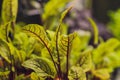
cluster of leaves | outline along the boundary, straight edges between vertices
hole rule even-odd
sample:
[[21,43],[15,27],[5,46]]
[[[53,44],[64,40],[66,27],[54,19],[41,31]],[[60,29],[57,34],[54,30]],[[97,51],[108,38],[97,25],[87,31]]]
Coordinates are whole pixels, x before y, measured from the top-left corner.
[[[89,71],[91,68],[92,62],[91,57],[91,53],[89,51],[83,52],[85,53],[80,53],[80,48],[79,48],[76,49],[76,46],[72,45],[77,42],[76,41],[77,39],[79,43],[80,41],[80,39],[76,32],[68,35],[64,35],[60,33],[61,31],[61,24],[64,17],[70,9],[69,7],[62,15],[60,21],[60,23],[56,31],[57,32],[51,32],[54,34],[52,35],[50,31],[48,31],[49,39],[48,37],[42,26],[37,25],[33,24],[28,24],[30,25],[25,26],[23,30],[37,38],[44,46],[45,48],[42,49],[45,50],[41,52],[41,56],[39,58],[35,58],[28,60],[23,63],[23,67],[24,66],[33,70],[34,70],[37,75],[35,76],[36,80],[39,78],[43,78],[50,77],[57,80],[57,79],[66,80],[72,80],[76,79],[81,80],[86,80],[85,72]],[[79,46],[80,44],[76,45]],[[74,50],[75,49],[77,50]],[[77,52],[74,52],[75,51]]]
[[[17,5],[17,0],[5,0],[3,1],[2,14],[2,21],[0,27],[0,32],[1,30],[0,37],[0,80],[53,80],[87,80],[85,79],[94,80],[109,80],[110,76],[110,74],[114,69],[115,68],[120,66],[120,58],[119,60],[120,52],[120,41],[116,39],[112,38],[105,42],[101,42],[98,46],[99,47],[92,49],[94,48],[88,45],[88,44],[90,37],[90,33],[81,31],[75,32],[68,35],[67,34],[63,34],[63,25],[62,25],[64,17],[66,16],[69,11],[70,11],[71,7],[64,11],[61,16],[57,24],[58,26],[56,30],[57,31],[45,30],[44,31],[44,26],[43,26],[36,24],[30,24],[23,27],[22,28],[18,25],[16,25]],[[56,12],[57,7],[60,7],[65,5],[68,1],[63,0],[65,1],[59,0],[58,2],[55,0],[50,0],[50,1],[46,7],[45,13],[42,17],[46,20],[49,16],[49,18],[53,15],[55,15],[57,11]],[[98,32],[97,27],[93,20],[89,17],[88,20],[91,24],[94,30],[94,43],[97,44],[98,42]],[[50,10],[49,11],[49,6],[53,4],[54,1],[55,5],[51,8],[53,12],[50,14],[48,14]],[[86,78],[86,73],[88,73],[87,76]],[[56,4],[60,4],[61,5],[56,5]],[[7,6],[5,5],[8,4]]]
[[120,41],[114,38],[112,38],[106,41],[107,42],[102,42],[95,50],[94,48],[92,55],[93,55],[92,57],[94,65],[94,66],[91,72],[93,72],[91,73],[102,80],[109,80],[110,78],[110,73],[114,71],[114,69],[120,66],[120,57],[119,59],[120,53],[120,49],[119,51],[120,47]]
[[[17,0],[11,0],[9,1],[5,0],[3,1],[2,14],[2,24],[0,27],[2,33],[0,35],[0,54],[1,58],[0,71],[0,78],[3,80],[27,80],[31,79],[33,80],[37,80],[44,79],[42,80],[49,79],[53,79],[58,80],[56,79],[68,80],[68,79],[72,80],[77,79],[82,80],[86,80],[85,72],[87,72],[91,67],[91,55],[89,52],[79,53],[81,51],[85,48],[86,44],[84,43],[83,42],[84,47],[80,49],[80,48],[74,52],[76,48],[72,45],[76,43],[76,39],[79,43],[81,42],[80,38],[77,33],[73,33],[68,35],[65,35],[61,34],[61,28],[62,22],[65,16],[71,8],[67,9],[62,15],[57,29],[56,32],[50,31],[48,29],[47,33],[43,28],[44,27],[36,24],[31,24],[27,25],[23,28],[22,29],[15,24],[17,12]],[[24,31],[31,34],[32,36],[33,37],[27,36],[27,34],[21,31]],[[71,63],[69,63],[73,60],[71,59],[76,59]],[[16,7],[14,7],[14,4],[16,4]],[[27,69],[23,68],[25,67],[29,69]],[[6,6],[4,5],[9,4]],[[79,46],[80,44],[76,45]],[[77,57],[77,59],[74,58]]]
[[[89,78],[87,79],[98,80],[109,80],[110,78],[110,73],[114,71],[114,69],[120,66],[120,58],[119,60],[120,52],[120,41],[118,39],[114,38],[112,38],[108,39],[105,43],[102,39],[100,42],[98,46],[92,50],[92,59],[93,65],[91,66],[93,66],[89,74],[88,75]],[[98,44],[98,31],[97,26],[93,20],[89,18],[88,19],[92,26],[94,30],[94,44]]]

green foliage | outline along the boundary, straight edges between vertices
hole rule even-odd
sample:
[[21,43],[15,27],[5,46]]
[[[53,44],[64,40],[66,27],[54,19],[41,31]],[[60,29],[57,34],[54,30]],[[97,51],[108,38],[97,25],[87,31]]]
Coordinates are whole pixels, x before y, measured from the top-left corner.
[[41,41],[43,45],[47,48],[49,47],[49,40],[47,36],[45,31],[44,31],[43,27],[36,24],[30,24],[26,26],[25,26],[23,30],[26,31],[34,36],[35,36]]
[[120,40],[120,30],[119,32],[120,28],[119,25],[120,25],[119,21],[120,23],[120,10],[119,9],[115,12],[111,12],[109,13],[111,21],[108,23],[108,27],[114,36]]
[[[120,45],[120,41],[114,38],[112,38],[108,40],[107,41],[100,44],[97,48],[93,50],[93,61],[95,65],[94,64],[95,70],[93,70],[93,74],[101,79],[105,78],[103,79],[109,79],[110,78],[110,74],[108,73],[111,73],[114,69],[115,68],[119,67],[120,65],[120,60],[119,55],[120,55],[119,51]],[[106,77],[103,76],[106,75]]]
[[28,60],[23,63],[23,67],[24,66],[33,70],[42,77],[50,76],[54,76],[55,72],[55,69],[53,67],[53,63],[46,58],[47,59],[40,57],[42,58],[37,58]]
[[[86,80],[89,78],[92,80],[96,77],[101,80],[108,80],[110,77],[110,73],[116,68],[120,66],[120,58],[119,60],[120,52],[120,41],[116,39],[112,38],[108,40],[105,42],[100,43],[97,48],[93,49],[93,47],[89,45],[88,46],[91,35],[89,32],[85,31],[77,30],[79,31],[68,34],[64,34],[65,30],[64,32],[66,25],[62,23],[65,17],[71,9],[72,7],[69,8],[62,13],[63,9],[64,6],[71,0],[50,0],[45,6],[44,10],[44,14],[42,16],[44,22],[45,20],[45,27],[37,24],[29,24],[21,28],[21,26],[15,24],[16,16],[17,14],[18,0],[5,0],[3,1],[2,12],[2,22],[4,23],[0,23],[0,76],[0,80],[52,80],[50,79],[59,80]],[[96,25],[94,21],[90,18],[88,18],[88,20],[93,28],[94,32],[94,43],[98,45],[98,30]],[[56,24],[57,26],[56,31],[46,30],[43,29],[47,26],[51,27],[48,29],[53,29],[53,28]],[[13,38],[12,38],[8,35],[12,34]],[[86,73],[88,73],[88,77],[86,77]],[[60,14],[62,16],[59,18]]]
[[[40,28],[41,27],[37,25],[37,26],[33,24],[29,25],[28,25],[23,28],[24,31],[26,31],[31,34],[35,37],[40,40],[40,42],[44,45],[46,49],[43,50],[44,51],[43,54],[45,55],[49,55],[51,57],[46,57],[44,56],[43,59],[48,58],[48,59],[51,58],[50,61],[53,62],[54,66],[54,69],[56,69],[56,73],[53,75],[54,77],[58,74],[58,76],[62,74],[59,74],[58,72],[64,73],[64,71],[66,75],[70,75],[68,74],[69,71],[72,66],[80,64],[79,65],[79,67],[85,72],[89,71],[91,68],[91,55],[89,51],[84,52],[86,53],[80,53],[82,54],[78,56],[80,56],[76,64],[72,65],[70,65],[69,61],[71,61],[72,57],[71,59],[70,55],[75,55],[75,53],[71,54],[70,53],[72,49],[73,44],[73,40],[78,36],[77,33],[73,33],[68,35],[62,35],[57,33],[59,33],[59,29],[57,29],[57,32],[53,34],[53,32],[51,33],[55,36],[50,35],[52,36],[49,36],[57,39],[53,40],[51,38],[51,41],[49,39],[49,45],[47,45],[48,43],[48,39],[46,33],[43,33]],[[46,74],[47,73],[51,70],[51,69],[48,65],[48,69],[46,69],[47,67],[46,67],[48,63],[49,62],[46,62],[38,60],[36,62],[36,57],[34,61],[34,59],[28,60],[23,63],[23,66],[34,70],[36,72],[37,70],[37,73],[42,73],[38,71],[41,71],[40,66],[42,66],[42,68],[43,70],[47,70]],[[63,69],[59,71],[59,68],[66,68],[67,69],[63,71]],[[41,75],[48,76],[44,74],[45,72],[40,75],[40,74],[38,75],[43,76]],[[46,50],[48,51],[48,54],[46,54]],[[55,45],[54,45],[50,43],[55,43]],[[28,27],[32,26],[32,28],[30,28]],[[42,65],[43,63],[44,65],[43,67]],[[42,63],[37,62],[39,61]],[[56,51],[54,49],[55,47]],[[54,41],[56,42],[51,42]],[[46,38],[45,36],[46,34]],[[79,37],[78,39],[80,39]],[[56,59],[55,57],[56,55]],[[39,68],[38,66],[39,64]],[[65,76],[67,77],[69,76]],[[61,76],[60,78],[62,78]],[[50,31],[49,32],[50,34]],[[43,35],[40,35],[41,34]],[[49,46],[50,45],[52,46]],[[59,60],[56,60],[57,59]],[[60,62],[61,61],[63,62]],[[64,67],[63,66],[64,64]]]
[[[53,64],[54,68],[56,71],[57,72],[52,75],[54,79],[55,77],[59,78],[57,79],[68,80],[70,74],[71,75],[73,76],[70,76],[71,80],[75,78],[77,79],[77,78],[81,80],[86,80],[85,74],[83,77],[82,72],[84,73],[84,74],[91,69],[91,65],[92,63],[90,51],[87,51],[83,53],[78,50],[79,57],[78,58],[76,62],[76,64],[71,64],[70,61],[72,61],[73,57],[72,59],[71,55],[73,56],[77,54],[73,52],[75,48],[72,49],[74,46],[73,42],[76,37],[78,37],[78,42],[80,39],[78,33],[74,33],[67,35],[65,35],[61,34],[62,27],[61,26],[63,20],[65,16],[71,8],[68,8],[62,15],[60,19],[60,24],[59,22],[58,28],[57,28],[55,33],[47,30],[48,34],[47,36],[46,33],[41,26],[34,24],[30,24],[24,27],[23,30],[24,31],[31,34],[31,36],[33,36],[38,39],[43,44],[45,48],[43,48],[42,52],[42,56],[40,56],[44,59],[49,59]],[[24,67],[29,68],[35,71],[39,77],[43,75],[47,77],[46,73],[48,74],[50,69],[50,74],[52,70],[50,66],[47,65],[50,63],[40,60],[39,60],[36,61],[37,58],[34,59],[31,59],[24,62],[23,65]],[[72,70],[71,69],[72,67],[77,65],[78,67],[77,69],[77,66],[75,70]],[[78,76],[78,77],[73,74],[75,74],[78,69],[78,73]],[[38,73],[41,73],[41,69],[45,71],[41,74]],[[38,78],[37,76],[35,77],[31,77],[34,78]],[[71,54],[71,50],[72,52],[74,54]],[[71,71],[75,72],[73,73],[71,73]],[[81,44],[77,44],[75,45],[79,45]],[[81,73],[79,73],[79,71],[81,71]],[[38,61],[39,61],[41,62],[39,63]],[[44,58],[43,56],[44,54]],[[49,54],[49,58],[48,56]],[[66,75],[63,75],[64,74]]]

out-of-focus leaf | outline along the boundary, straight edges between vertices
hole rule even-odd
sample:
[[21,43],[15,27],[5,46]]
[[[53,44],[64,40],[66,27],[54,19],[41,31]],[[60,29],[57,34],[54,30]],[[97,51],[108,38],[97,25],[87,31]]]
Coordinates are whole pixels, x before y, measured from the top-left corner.
[[94,75],[102,80],[108,80],[110,77],[110,75],[108,71],[106,70],[108,69],[106,69],[102,68],[104,69],[99,69],[92,72]]
[[39,78],[35,72],[32,72],[31,75],[30,75],[32,80],[39,80]]
[[5,41],[1,39],[0,40],[0,53],[1,57],[5,59],[8,63],[11,63],[10,56],[10,49],[6,41]]
[[55,74],[55,70],[52,62],[46,58],[36,58],[32,59],[25,61],[22,65],[25,67],[33,70],[41,76],[54,76]]
[[81,46],[77,48],[80,48],[82,51],[82,49],[86,49],[89,45],[88,45],[91,37],[91,33],[88,31],[78,30],[77,32],[81,42],[79,45]]
[[8,76],[10,72],[11,71],[7,71],[3,72],[0,72],[0,76]]
[[[42,18],[45,23],[45,27],[51,30],[55,30],[56,28],[57,25],[58,27],[59,22],[57,21],[61,20],[59,18],[62,13],[66,7],[65,7],[67,3],[71,1],[72,0],[56,0],[58,1],[54,0],[51,0],[47,3],[46,4],[44,8],[44,11],[42,15]],[[65,28],[64,31],[66,32]],[[65,27],[66,27],[66,26],[65,25]]]
[[52,40],[54,38],[55,32],[50,30],[47,30],[47,34],[48,34],[50,40]]
[[16,20],[17,13],[18,7],[18,0],[3,0],[2,9],[2,19],[4,23],[10,22],[11,20],[14,21]]
[[[110,55],[114,52],[115,52],[115,51],[120,45],[120,44],[119,40],[112,38],[106,41],[107,42],[101,43],[95,50],[94,48],[93,55],[93,60],[95,64],[97,64],[101,62],[102,60],[103,62],[103,59]],[[117,55],[117,54],[116,53],[116,55]]]
[[22,74],[17,76],[16,76],[15,80],[28,80],[26,79],[24,74]]
[[116,38],[120,40],[120,30],[119,32],[120,28],[119,25],[120,25],[119,21],[120,23],[120,9],[118,9],[118,10],[114,12],[112,11],[110,11],[109,16],[110,14],[110,19],[111,19],[109,23],[108,22],[108,27],[111,32]]
[[52,16],[56,16],[57,15],[61,12],[62,12],[62,10],[67,2],[71,1],[69,0],[56,0],[58,1],[54,0],[50,0],[45,6],[44,8],[44,12],[42,16],[43,20],[45,20]]
[[[77,64],[81,54],[85,51],[88,50],[92,50],[92,47],[88,46],[88,44],[90,37],[90,33],[88,32],[81,31],[77,31],[78,34],[75,38],[72,43],[72,46],[70,58],[70,64],[73,65]],[[84,50],[84,51],[83,52],[83,50]]]
[[11,55],[13,55],[17,62],[17,60],[20,61],[18,60],[22,61],[21,55],[17,49],[10,43],[8,43],[8,44],[10,51]]
[[98,44],[98,37],[99,33],[96,23],[92,20],[93,19],[88,17],[88,20],[93,28],[94,34],[94,44]]
[[77,66],[74,66],[70,69],[69,74],[69,79],[72,80],[86,80],[86,76],[85,73],[82,68]]
[[69,7],[69,8],[65,10],[62,14],[60,19],[60,23],[62,23],[63,20],[67,14],[72,8],[73,7]]
[[30,75],[32,80],[46,80],[44,78],[40,77],[39,76],[37,73],[33,72],[32,71],[31,75]]

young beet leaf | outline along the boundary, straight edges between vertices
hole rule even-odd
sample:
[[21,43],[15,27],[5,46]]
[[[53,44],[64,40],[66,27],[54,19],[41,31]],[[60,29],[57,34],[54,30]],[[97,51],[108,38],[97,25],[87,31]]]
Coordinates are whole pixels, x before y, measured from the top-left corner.
[[84,72],[86,72],[90,70],[91,70],[92,65],[91,52],[86,52],[82,53],[79,60],[79,64],[81,68],[82,68]]
[[39,57],[41,58],[36,58],[25,61],[22,65],[27,68],[34,70],[39,76],[44,77],[49,76],[53,77],[55,74],[55,70],[53,66],[53,63],[49,60],[46,58]]
[[[63,20],[67,14],[71,9],[73,7],[71,7],[69,8],[62,13],[58,27],[56,30],[55,37],[55,45],[57,53],[57,59],[58,65],[57,63],[58,67],[58,77],[61,78],[62,77],[61,73],[62,75],[61,66],[60,54],[59,47],[59,40],[61,40],[60,37],[61,33],[60,35],[61,29],[61,25]],[[69,45],[68,44],[68,46],[69,46]],[[68,71],[67,70],[67,72],[68,72]],[[68,73],[67,74],[68,76]]]
[[[58,46],[59,45],[58,51],[59,50],[59,54],[66,58],[66,61],[65,62],[66,62],[65,64],[67,65],[64,65],[64,68],[66,66],[66,70],[62,72],[65,72],[66,76],[68,76],[69,68],[71,66],[69,64],[70,62],[69,63],[70,55],[72,55],[72,54],[70,54],[70,52],[72,48],[72,42],[76,36],[76,33],[73,33],[69,35],[62,35],[60,37]],[[66,71],[66,72],[65,72]]]
[[57,72],[57,70],[56,65],[54,60],[52,54],[51,50],[49,46],[50,46],[49,40],[47,36],[45,31],[44,30],[42,26],[35,24],[30,24],[26,26],[22,29],[25,31],[28,33],[29,33],[36,38],[44,45],[48,52],[51,58],[53,63],[54,63],[54,66]]
[[28,33],[33,36],[39,40],[40,40],[40,41],[44,46],[49,48],[49,40],[44,29],[42,28],[44,27],[37,24],[28,24],[30,25],[26,25],[23,29],[23,31],[27,32]]

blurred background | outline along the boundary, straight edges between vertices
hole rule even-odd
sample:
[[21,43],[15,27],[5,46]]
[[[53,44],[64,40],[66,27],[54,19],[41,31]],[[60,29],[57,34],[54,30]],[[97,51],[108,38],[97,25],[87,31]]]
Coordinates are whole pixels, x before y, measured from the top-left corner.
[[[93,19],[96,23],[98,27],[99,31],[99,36],[103,38],[102,39],[106,41],[107,40],[112,37],[114,37],[120,40],[120,4],[120,0],[19,0],[19,5],[18,9],[17,22],[19,24],[24,25],[28,24],[33,23],[44,25],[45,29],[55,30],[58,24],[61,13],[67,8],[71,6],[73,6],[73,8],[69,13],[65,19],[64,21],[65,23],[63,25],[65,29],[65,33],[69,33],[74,31],[76,30],[80,30],[91,31],[93,34],[93,31],[87,19],[87,17],[92,17]],[[120,70],[118,67],[112,74],[112,80],[120,80],[119,76],[120,74]],[[90,40],[89,44],[94,45],[93,42],[93,35]],[[0,0],[0,12],[2,7],[2,1],[4,0]],[[0,23],[1,21],[1,17],[0,18]],[[1,15],[1,11],[0,14]]]

